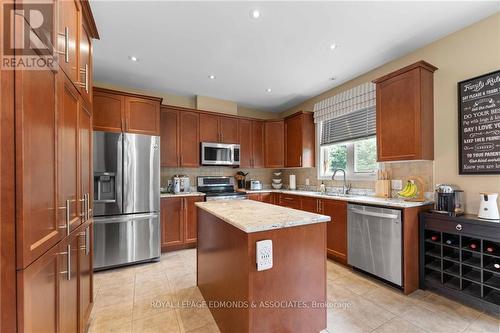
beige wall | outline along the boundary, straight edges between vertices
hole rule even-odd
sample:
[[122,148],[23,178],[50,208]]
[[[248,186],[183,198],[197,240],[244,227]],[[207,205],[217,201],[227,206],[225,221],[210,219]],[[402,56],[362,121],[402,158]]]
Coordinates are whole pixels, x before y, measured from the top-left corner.
[[146,91],[103,82],[94,82],[94,86],[115,90],[154,96],[163,98],[162,104],[211,111],[248,117],[263,119],[274,119],[280,116],[280,114],[276,112],[268,112],[241,106],[234,102],[205,96],[180,96],[158,91]]
[[456,184],[466,191],[466,210],[470,213],[477,213],[479,202],[479,191],[486,191],[500,192],[500,176],[462,176],[458,174],[458,137],[457,82],[500,69],[500,12],[477,23],[430,44],[408,55],[391,62],[311,99],[282,113],[282,117],[300,110],[313,110],[314,103],[365,82],[369,81],[420,60],[424,60],[440,68],[434,74],[434,109],[435,143],[434,182]]

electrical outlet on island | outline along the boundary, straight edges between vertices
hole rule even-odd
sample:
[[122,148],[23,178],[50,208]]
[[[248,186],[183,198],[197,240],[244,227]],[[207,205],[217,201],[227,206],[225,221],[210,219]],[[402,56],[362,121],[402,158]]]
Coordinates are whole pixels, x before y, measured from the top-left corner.
[[267,270],[273,267],[273,259],[272,240],[262,240],[256,242],[256,257],[257,271]]

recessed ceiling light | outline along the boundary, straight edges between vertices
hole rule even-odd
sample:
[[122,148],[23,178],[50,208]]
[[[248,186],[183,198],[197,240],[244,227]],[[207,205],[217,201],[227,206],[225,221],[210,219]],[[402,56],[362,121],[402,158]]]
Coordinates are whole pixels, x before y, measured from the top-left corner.
[[334,75],[333,77],[330,77],[329,80],[334,81],[337,79]]
[[333,43],[331,45],[330,43],[330,48],[331,50],[335,50],[338,46],[337,44]]
[[273,90],[271,88],[267,88],[266,91],[267,92],[269,93]]
[[256,9],[255,9],[251,11],[250,12],[250,17],[255,18],[253,19],[258,19],[261,15],[260,11]]
[[129,59],[134,62],[138,62],[139,59],[135,56],[129,56]]
[[208,76],[210,80],[211,78],[212,80],[216,79],[216,76],[214,75],[210,75]]

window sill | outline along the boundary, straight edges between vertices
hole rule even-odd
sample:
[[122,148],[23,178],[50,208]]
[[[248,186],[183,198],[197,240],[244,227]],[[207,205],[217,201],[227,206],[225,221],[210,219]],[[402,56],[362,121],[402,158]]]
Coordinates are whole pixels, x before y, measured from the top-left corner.
[[[376,179],[376,175],[374,174],[372,175],[358,175],[354,177],[352,176],[347,175],[346,178],[347,181],[375,181]],[[318,176],[318,180],[332,180],[331,176]],[[343,181],[343,177],[337,177],[336,176],[335,181]]]

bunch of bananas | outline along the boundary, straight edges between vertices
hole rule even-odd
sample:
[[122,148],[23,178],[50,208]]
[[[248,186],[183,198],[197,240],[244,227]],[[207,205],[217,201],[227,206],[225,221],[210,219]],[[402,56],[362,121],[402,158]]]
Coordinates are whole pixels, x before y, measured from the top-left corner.
[[398,193],[401,197],[408,198],[412,198],[416,196],[418,192],[418,187],[412,181],[408,181],[402,191],[398,192]]

